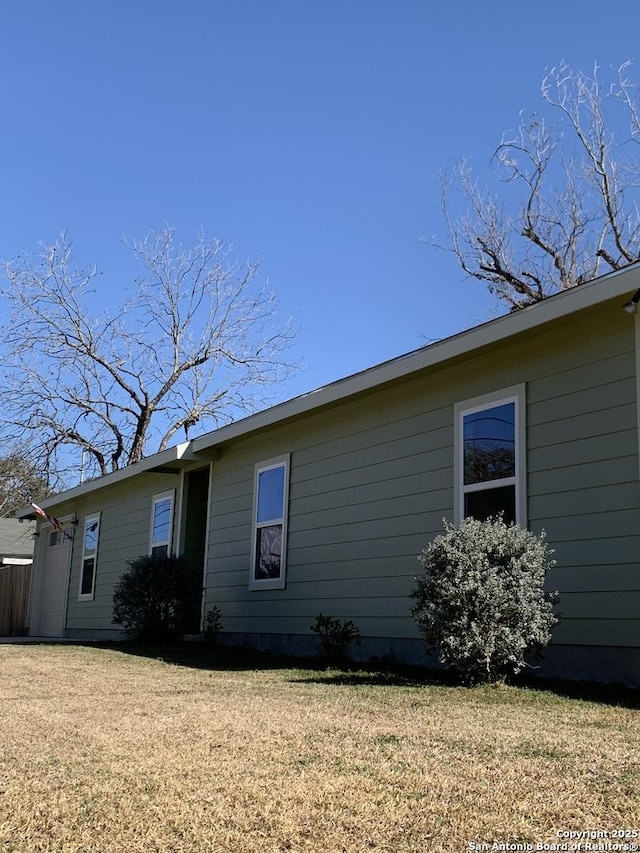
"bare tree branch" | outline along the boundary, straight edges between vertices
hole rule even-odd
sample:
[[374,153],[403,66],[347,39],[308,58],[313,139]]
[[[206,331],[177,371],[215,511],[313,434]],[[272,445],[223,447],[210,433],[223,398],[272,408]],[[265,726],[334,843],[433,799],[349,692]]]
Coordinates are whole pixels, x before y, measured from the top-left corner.
[[590,75],[562,63],[549,71],[542,82],[543,109],[550,115],[521,113],[517,130],[504,137],[491,159],[500,189],[491,191],[481,188],[464,161],[441,174],[441,202],[449,242],[427,241],[433,246],[453,252],[466,275],[486,282],[491,292],[513,309],[535,302],[557,291],[579,285],[607,271],[640,260],[640,216],[638,208],[638,183],[640,168],[632,143],[640,143],[640,100],[638,87],[629,79],[629,62],[614,70],[608,87],[603,86],[601,69],[596,65]]
[[279,324],[274,294],[260,282],[260,264],[238,261],[224,241],[209,241],[202,234],[190,249],[180,243],[172,227],[150,233],[129,246],[143,269],[126,301],[108,315],[95,309],[96,266],[74,268],[71,243],[64,232],[55,244],[43,247],[40,256],[3,264],[7,284],[2,293],[11,310],[4,331],[3,383],[0,389],[0,425],[5,438],[28,448],[46,471],[59,473],[67,484],[78,480],[81,453],[91,475],[107,473],[166,446],[179,431],[211,427],[252,411],[266,402],[266,387],[281,382],[294,368],[282,357],[294,334],[290,324]]
[[37,468],[31,460],[14,449],[0,459],[0,517],[5,518],[13,516],[17,510],[34,501],[38,502],[48,496],[50,492],[46,477]]

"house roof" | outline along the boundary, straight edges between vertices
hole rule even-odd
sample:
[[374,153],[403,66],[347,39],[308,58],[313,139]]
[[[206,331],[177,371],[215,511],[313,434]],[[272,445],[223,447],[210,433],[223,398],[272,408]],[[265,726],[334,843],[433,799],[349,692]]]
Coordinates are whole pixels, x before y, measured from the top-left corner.
[[9,561],[22,558],[28,561],[32,557],[34,549],[34,542],[33,535],[35,531],[35,525],[29,522],[25,523],[13,518],[0,518],[0,564]]
[[[194,439],[148,457],[132,465],[83,484],[41,502],[43,507],[47,508],[144,472],[178,471],[187,462],[215,457],[216,448],[228,442],[393,381],[464,355],[487,345],[493,344],[615,298],[620,298],[621,304],[640,288],[640,263],[636,263],[577,287],[558,293],[539,302],[471,328],[448,338],[435,342],[234,422]],[[18,518],[34,518],[34,513],[30,507],[17,512]]]

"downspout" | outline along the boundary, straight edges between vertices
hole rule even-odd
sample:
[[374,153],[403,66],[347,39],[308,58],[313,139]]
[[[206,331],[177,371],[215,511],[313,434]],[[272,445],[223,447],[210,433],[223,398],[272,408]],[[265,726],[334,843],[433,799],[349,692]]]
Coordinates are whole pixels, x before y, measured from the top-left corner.
[[640,314],[636,314],[634,319],[635,325],[635,367],[637,422],[638,454],[638,481],[640,485]]
[[214,464],[213,460],[209,465],[209,483],[207,499],[206,521],[205,528],[205,543],[203,565],[202,592],[201,615],[201,631],[204,632],[206,625],[206,615],[207,573],[210,535],[211,519],[211,509],[214,473]]
[[640,314],[638,313],[640,308],[640,288],[633,295],[631,299],[622,306],[623,311],[634,316],[635,369],[636,412],[637,419],[637,450],[638,472],[638,481],[640,485]]

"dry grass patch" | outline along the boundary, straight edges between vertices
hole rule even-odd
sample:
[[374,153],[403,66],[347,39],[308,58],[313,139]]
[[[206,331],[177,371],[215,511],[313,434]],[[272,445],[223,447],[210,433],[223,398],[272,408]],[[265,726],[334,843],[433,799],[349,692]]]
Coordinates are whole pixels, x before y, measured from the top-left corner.
[[0,646],[0,837],[5,853],[119,851],[270,853],[274,851],[389,851],[467,851],[469,841],[557,842],[557,829],[636,828],[640,825],[640,794],[638,712],[630,708],[564,698],[549,692],[511,688],[461,688],[433,685],[368,683],[364,676],[349,678],[309,670],[232,668],[209,670],[176,665],[108,649],[61,646]]

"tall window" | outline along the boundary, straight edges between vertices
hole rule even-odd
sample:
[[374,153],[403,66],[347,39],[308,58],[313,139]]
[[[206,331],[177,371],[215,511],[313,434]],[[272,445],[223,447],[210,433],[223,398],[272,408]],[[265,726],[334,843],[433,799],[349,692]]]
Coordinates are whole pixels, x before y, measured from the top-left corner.
[[166,556],[171,552],[173,517],[173,507],[174,495],[172,491],[154,496],[152,504],[151,530],[149,551],[151,555]]
[[254,500],[254,524],[250,589],[285,588],[286,540],[286,529],[287,519],[289,455],[257,464],[255,471]]
[[501,512],[506,523],[526,524],[525,512],[526,500],[524,454],[524,388],[519,386],[499,394],[478,398],[456,406],[456,521],[471,517],[482,520]]
[[84,527],[83,554],[81,566],[79,594],[79,600],[90,600],[94,598],[95,590],[95,581],[97,565],[97,556],[100,522],[100,514],[86,517]]

